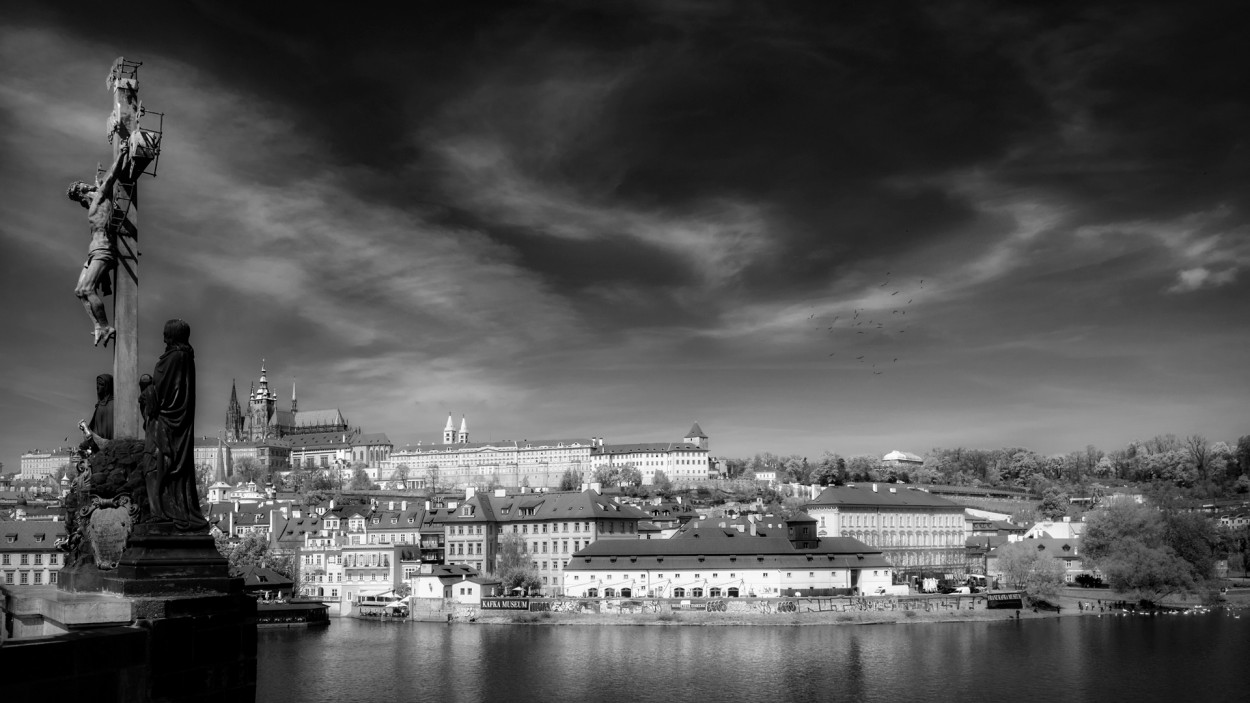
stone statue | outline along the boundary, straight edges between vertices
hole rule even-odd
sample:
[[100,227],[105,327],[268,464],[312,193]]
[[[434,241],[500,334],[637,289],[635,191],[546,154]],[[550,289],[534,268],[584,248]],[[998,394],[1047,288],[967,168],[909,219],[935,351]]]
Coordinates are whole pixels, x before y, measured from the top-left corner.
[[114,438],[113,408],[113,375],[105,373],[97,376],[96,380],[97,402],[90,422],[80,420],[79,427],[85,438],[82,448],[95,452]]
[[140,418],[143,419],[145,432],[148,415],[147,407],[151,402],[152,387],[153,379],[150,374],[142,374],[139,379],[140,392],[138,401],[140,409]]
[[112,293],[109,275],[115,267],[117,259],[116,233],[110,225],[115,207],[114,196],[114,187],[123,170],[129,151],[129,144],[123,140],[113,165],[102,182],[98,181],[93,185],[81,181],[71,184],[67,191],[67,196],[87,208],[91,235],[91,241],[87,260],[79,277],[75,294],[82,302],[93,323],[94,345],[107,344],[116,337],[116,330],[109,324],[101,297]]
[[194,352],[189,343],[190,327],[185,321],[177,319],[166,322],[164,330],[165,349],[156,366],[151,384],[140,398],[144,409],[145,440],[143,466],[149,509],[148,523],[172,523],[180,531],[204,531],[208,525],[200,509],[196,486],[194,455],[194,421],[196,397]]

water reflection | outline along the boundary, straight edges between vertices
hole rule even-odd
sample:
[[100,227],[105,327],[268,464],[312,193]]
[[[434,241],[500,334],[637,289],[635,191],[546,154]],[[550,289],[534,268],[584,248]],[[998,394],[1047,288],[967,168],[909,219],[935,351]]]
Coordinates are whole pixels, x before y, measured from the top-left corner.
[[818,700],[853,701],[947,700],[1066,701],[1167,700],[1240,701],[1245,687],[1244,663],[1250,655],[1250,621],[1211,616],[1180,618],[1064,618],[1045,621],[861,626],[696,627],[662,626],[514,626],[467,624],[383,623],[342,619],[321,630],[264,630],[260,634],[258,700],[340,701],[344,699],[470,701],[636,701],[689,699],[717,701]]

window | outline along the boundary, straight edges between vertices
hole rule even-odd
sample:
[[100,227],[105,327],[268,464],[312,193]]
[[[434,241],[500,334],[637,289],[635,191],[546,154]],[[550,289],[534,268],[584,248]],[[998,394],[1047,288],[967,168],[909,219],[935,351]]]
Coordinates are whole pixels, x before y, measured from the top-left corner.
[[586,590],[585,596],[590,598],[594,598],[598,597],[598,588],[590,588]]
[[698,598],[703,597],[703,589],[700,587],[696,587],[691,589],[691,597]]
[[26,554],[21,554],[20,557],[20,565],[28,565],[28,555]]
[[10,555],[6,553],[0,557],[0,564],[6,565],[10,565]]
[[727,597],[735,598],[739,597],[739,589],[736,587],[731,587],[727,589]]
[[683,598],[685,595],[685,589],[681,587],[677,587],[673,589],[673,598]]
[[[604,588],[604,598],[610,598],[615,597],[615,589],[611,588]],[[24,573],[23,576],[24,578]]]
[[49,583],[54,584],[58,583],[58,572],[53,571],[49,573]]
[[38,585],[42,584],[42,580],[43,572],[41,571],[35,571],[34,574],[34,585]]
[[7,584],[14,584],[14,572],[10,571],[5,572],[4,582]]
[[23,570],[20,574],[20,585],[24,585],[28,584],[29,572]]
[[709,597],[713,597],[713,598],[721,596],[721,587],[712,587],[709,591]]

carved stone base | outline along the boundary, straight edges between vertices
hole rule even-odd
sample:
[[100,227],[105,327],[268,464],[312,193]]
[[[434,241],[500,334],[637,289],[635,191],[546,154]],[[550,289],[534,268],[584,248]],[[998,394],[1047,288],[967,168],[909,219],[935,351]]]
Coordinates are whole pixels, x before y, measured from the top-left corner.
[[217,593],[241,593],[243,580],[229,577],[227,560],[217,551],[213,538],[207,534],[187,534],[167,524],[135,524],[116,569],[101,576],[104,591],[133,596],[166,594]]

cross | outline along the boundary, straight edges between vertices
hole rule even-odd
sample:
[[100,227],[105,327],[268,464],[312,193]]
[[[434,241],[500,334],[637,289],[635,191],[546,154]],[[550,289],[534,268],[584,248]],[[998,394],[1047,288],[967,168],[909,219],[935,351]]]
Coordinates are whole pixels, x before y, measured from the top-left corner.
[[139,101],[137,72],[141,63],[120,57],[112,64],[106,84],[113,95],[113,107],[106,130],[115,161],[124,141],[131,145],[128,166],[118,178],[114,190],[115,208],[110,226],[116,234],[117,264],[114,273],[114,296],[113,325],[116,329],[114,352],[114,438],[140,438],[142,427],[139,408],[138,329],[138,225],[139,202],[137,181],[150,163],[153,167],[151,173],[155,175],[155,162],[159,155],[161,128],[154,130],[140,127],[140,118],[149,114],[159,116],[163,128],[163,114],[146,112]]

